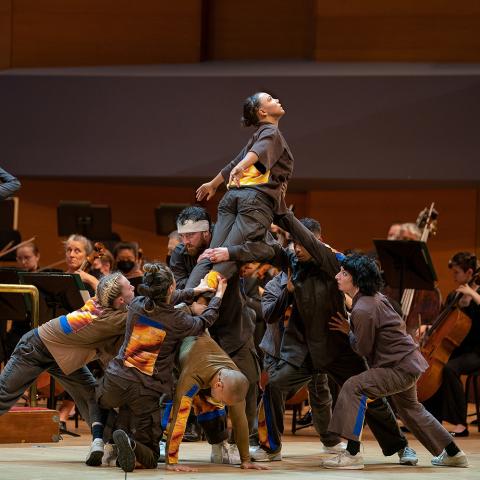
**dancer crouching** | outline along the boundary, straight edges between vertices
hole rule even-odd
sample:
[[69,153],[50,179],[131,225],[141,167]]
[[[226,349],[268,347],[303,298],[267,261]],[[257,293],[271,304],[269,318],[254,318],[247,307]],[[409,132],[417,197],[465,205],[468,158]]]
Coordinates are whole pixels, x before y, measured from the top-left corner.
[[143,296],[136,297],[129,308],[124,342],[116,358],[111,361],[97,390],[97,396],[100,406],[107,409],[120,407],[113,438],[118,451],[118,463],[125,472],[133,471],[137,462],[145,468],[156,468],[159,457],[159,442],[161,435],[159,397],[165,393],[170,394],[173,386],[173,370],[175,353],[183,338],[201,333],[216,321],[223,294],[226,288],[226,279],[220,279],[215,295],[208,306],[201,315],[195,316],[188,315],[174,305],[182,301],[192,303],[195,296],[213,290],[202,285],[194,289],[175,290],[176,284],[172,273],[166,265],[158,263],[144,264],[143,282],[139,287],[139,291]]
[[392,307],[385,296],[379,293],[381,282],[380,272],[373,259],[360,255],[353,255],[343,260],[341,270],[336,276],[339,289],[351,297],[353,301],[350,324],[342,315],[332,319],[330,329],[340,331],[348,335],[352,347],[360,356],[366,356],[370,369],[350,378],[344,384],[339,395],[329,427],[329,430],[347,439],[348,445],[346,451],[323,463],[324,468],[353,469],[364,469],[363,458],[359,455],[361,434],[368,400],[386,396],[390,396],[399,416],[407,427],[424,446],[433,454],[432,465],[439,466],[468,467],[467,457],[454,442],[453,438],[417,399],[416,383],[421,374],[427,369],[428,365],[412,338],[406,332],[405,323]]

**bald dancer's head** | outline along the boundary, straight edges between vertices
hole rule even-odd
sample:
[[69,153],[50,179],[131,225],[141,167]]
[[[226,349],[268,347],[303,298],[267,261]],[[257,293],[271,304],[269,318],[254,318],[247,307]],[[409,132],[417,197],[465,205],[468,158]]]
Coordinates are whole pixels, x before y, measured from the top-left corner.
[[221,368],[213,378],[211,382],[211,394],[214,399],[223,403],[226,405],[232,405],[244,401],[249,387],[249,383],[246,377],[241,372],[227,368]]

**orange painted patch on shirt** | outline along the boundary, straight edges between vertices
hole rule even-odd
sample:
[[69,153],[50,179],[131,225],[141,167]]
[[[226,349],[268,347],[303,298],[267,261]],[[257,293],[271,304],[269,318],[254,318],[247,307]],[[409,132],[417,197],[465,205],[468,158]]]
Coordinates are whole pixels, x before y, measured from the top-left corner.
[[154,367],[162,344],[166,335],[166,331],[162,329],[160,324],[157,325],[146,317],[140,317],[134,327],[128,344],[125,350],[124,365],[128,367],[134,368],[147,375],[152,376],[154,372]]
[[[268,183],[270,174],[270,170],[268,170],[263,174],[254,166],[256,165],[252,165],[245,169],[242,177],[239,182],[241,186],[259,185]],[[235,188],[236,184],[232,182],[227,186]]]
[[75,311],[65,315],[66,321],[68,322],[68,326],[71,333],[76,333],[87,325],[91,324],[103,311],[102,307],[97,303],[95,298],[92,298],[87,301],[83,307]]
[[193,406],[195,415],[199,415],[218,410],[223,410],[225,406],[223,403],[216,400],[210,396],[200,393],[194,397],[193,402]]

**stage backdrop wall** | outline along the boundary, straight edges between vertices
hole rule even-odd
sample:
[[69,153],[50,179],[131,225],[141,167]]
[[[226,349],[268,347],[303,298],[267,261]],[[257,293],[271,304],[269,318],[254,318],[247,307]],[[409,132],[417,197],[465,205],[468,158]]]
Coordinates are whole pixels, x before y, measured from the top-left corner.
[[295,179],[343,179],[451,180],[480,181],[478,120],[480,116],[480,75],[399,74],[391,75],[327,74],[319,67],[306,68],[304,64],[291,64],[291,74],[287,65],[269,72],[260,66],[252,73],[237,66],[234,74],[227,67],[214,72],[206,68],[155,70],[140,73],[112,71],[48,73],[44,74],[16,72],[0,75],[0,160],[3,166],[21,175],[42,176],[154,178],[165,177],[210,177],[238,153],[252,131],[240,128],[241,104],[246,95],[258,90],[266,90],[279,97],[287,112],[281,123],[281,128],[295,156]]

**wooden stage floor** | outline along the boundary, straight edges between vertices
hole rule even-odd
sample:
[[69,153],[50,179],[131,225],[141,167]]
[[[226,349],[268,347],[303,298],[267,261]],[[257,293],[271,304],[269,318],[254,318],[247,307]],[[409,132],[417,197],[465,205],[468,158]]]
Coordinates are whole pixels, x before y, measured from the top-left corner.
[[[470,436],[466,438],[459,438],[458,443],[468,456],[470,463],[470,468],[447,468],[433,467],[430,463],[431,455],[408,433],[411,446],[416,449],[420,461],[417,467],[399,466],[397,456],[383,457],[379,448],[367,428],[365,432],[363,452],[365,463],[365,470],[347,471],[324,470],[319,466],[320,460],[329,456],[319,454],[320,446],[318,438],[312,429],[303,430],[296,435],[287,434],[284,438],[283,453],[283,461],[269,464],[273,470],[264,472],[242,470],[238,467],[209,464],[210,448],[206,442],[190,443],[182,443],[180,457],[185,463],[198,468],[199,472],[189,473],[165,472],[161,464],[157,470],[137,470],[127,475],[128,479],[148,479],[179,476],[184,479],[222,479],[235,480],[242,478],[286,479],[290,480],[316,478],[327,479],[385,480],[385,478],[410,480],[424,478],[430,480],[480,480],[480,434],[475,426],[470,426]],[[0,480],[70,480],[111,479],[121,480],[126,477],[120,469],[113,467],[87,467],[84,462],[90,440],[85,424],[81,424],[79,432],[83,434],[78,438],[67,437],[59,443],[41,444],[18,444],[0,445]],[[288,420],[285,425],[291,426]]]

